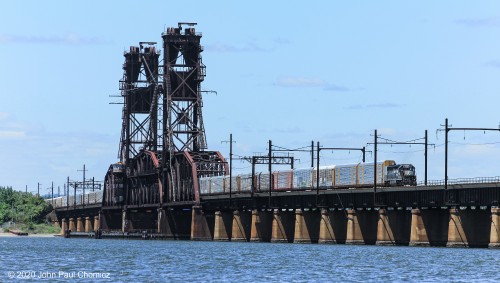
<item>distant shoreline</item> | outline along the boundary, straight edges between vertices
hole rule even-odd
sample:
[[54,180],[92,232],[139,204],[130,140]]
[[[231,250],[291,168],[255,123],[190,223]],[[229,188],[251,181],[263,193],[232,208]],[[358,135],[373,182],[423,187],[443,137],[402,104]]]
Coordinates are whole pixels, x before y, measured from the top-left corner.
[[29,234],[26,236],[20,236],[10,233],[0,232],[0,237],[55,237],[55,235],[53,234]]

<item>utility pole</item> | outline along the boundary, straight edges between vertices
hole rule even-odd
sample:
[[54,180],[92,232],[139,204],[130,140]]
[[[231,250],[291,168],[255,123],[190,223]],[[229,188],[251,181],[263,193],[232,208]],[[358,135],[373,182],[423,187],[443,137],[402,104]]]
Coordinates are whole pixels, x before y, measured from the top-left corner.
[[330,150],[335,151],[339,150],[343,151],[347,150],[349,151],[354,150],[358,150],[362,152],[363,154],[363,164],[365,161],[366,149],[365,147],[359,148],[352,148],[332,147],[321,147],[319,142],[318,140],[316,150],[317,154],[316,161],[316,204],[318,203],[319,191],[319,187],[320,177],[319,179],[320,171],[320,151],[323,150]]
[[320,179],[319,176],[320,154],[320,143],[318,140],[317,145],[317,157],[316,161],[317,161],[316,181],[317,185],[316,190],[316,206],[318,205],[319,191],[319,183]]
[[[66,190],[67,188],[66,195],[66,199],[67,197],[66,203],[69,208],[69,194],[70,184],[69,175],[67,178]],[[76,199],[76,196],[75,197]]]
[[230,133],[230,140],[228,141],[223,141],[220,143],[225,143],[229,142],[230,146],[230,159],[229,163],[230,167],[229,173],[230,177],[229,192],[229,206],[231,206],[232,202],[232,167],[233,161],[232,163],[233,157],[233,153],[232,148],[233,142],[232,133]]
[[374,203],[373,203],[375,207],[376,202],[376,198],[377,182],[377,141],[378,143],[377,134],[377,129],[375,129],[374,132]]
[[[85,174],[87,170],[86,171],[85,163],[83,166],[83,170],[76,170],[79,171],[83,171],[83,175],[82,190],[82,203],[84,206],[85,192]],[[75,192],[75,198],[76,196],[76,190]]]
[[445,191],[447,190],[448,180],[448,141],[448,134],[449,130],[448,123],[448,118],[446,118],[445,121]]
[[[427,185],[428,157],[428,146],[430,145],[434,145],[435,147],[435,144],[429,144],[428,141],[428,132],[429,131],[425,130],[425,136],[422,138],[418,138],[410,141],[402,142],[394,141],[383,138],[379,138],[386,141],[382,142],[378,142],[378,137],[375,138],[375,142],[373,143],[367,143],[370,144],[374,144],[375,146],[375,154],[376,156],[378,144],[379,145],[424,145],[425,149],[424,150],[424,158],[425,162],[424,169],[424,184]],[[416,142],[419,140],[424,140],[424,142]]]
[[315,167],[314,166],[314,141],[311,141],[311,168]]
[[[499,128],[452,128],[448,123],[448,118],[446,118],[445,121],[445,125],[440,125],[445,127],[444,132],[445,130],[445,190],[449,189],[448,188],[448,132],[451,131],[473,131],[500,131],[500,125]],[[443,129],[438,129],[438,131],[443,131]]]
[[269,173],[269,208],[271,208],[271,203],[272,191],[271,193],[272,187],[272,183],[273,179],[272,172],[272,142],[273,141],[269,140],[269,146],[268,153],[269,161],[268,165]]
[[425,166],[424,171],[425,169],[424,178],[425,182],[424,185],[427,186],[428,174],[427,175],[428,171],[428,132],[429,131],[425,130],[425,153],[424,151],[425,161],[424,159]]
[[38,181],[38,191],[37,196],[40,197],[40,185],[41,185]]
[[74,206],[76,209],[77,199],[76,195],[77,187],[77,183],[75,180],[74,187],[74,197],[75,195],[74,202]]

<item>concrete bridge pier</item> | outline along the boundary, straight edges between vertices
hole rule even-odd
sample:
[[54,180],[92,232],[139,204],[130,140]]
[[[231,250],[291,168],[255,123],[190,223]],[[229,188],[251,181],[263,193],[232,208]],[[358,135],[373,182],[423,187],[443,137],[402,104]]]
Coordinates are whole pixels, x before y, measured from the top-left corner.
[[52,222],[53,226],[57,228],[61,228],[61,224],[57,218],[54,220],[52,220]]
[[448,235],[449,211],[442,209],[412,209],[411,213],[412,213],[411,227],[410,246],[446,246]]
[[449,212],[450,212],[449,224],[448,231],[448,238],[447,247],[468,247],[468,241],[464,231],[464,227],[460,215],[459,209],[455,208],[451,208]]
[[68,230],[67,218],[66,220],[66,218],[62,218],[61,223],[61,230],[60,234],[61,236],[65,236],[66,230]]
[[279,209],[275,209],[273,214],[272,231],[271,242],[276,243],[292,243],[294,239],[293,240],[295,229],[295,213],[292,211],[280,211]]
[[100,228],[100,217],[101,213],[99,213],[99,215],[94,216],[94,226],[93,224],[94,231],[98,231]]
[[167,212],[163,209],[158,209],[157,216],[157,232],[158,234],[167,235],[171,235],[173,234],[167,217]]
[[373,245],[376,243],[377,239],[378,212],[374,210],[360,210],[349,209],[347,212],[347,235],[346,244],[361,244]]
[[319,238],[318,242],[328,244],[343,244],[346,242],[347,226],[347,215],[345,211],[330,211],[327,209],[321,209],[321,216],[319,232]]
[[77,220],[77,227],[76,231],[79,232],[83,232],[85,231],[85,227],[84,226],[82,217],[78,217],[76,218]]
[[294,243],[318,243],[321,217],[321,213],[317,210],[311,211],[305,211],[301,209],[296,209],[295,214],[295,220]]
[[85,232],[89,233],[93,231],[92,223],[91,221],[91,217],[87,216],[86,218],[85,216]]
[[201,206],[193,206],[192,210],[191,229],[191,240],[197,240],[212,241],[214,233],[213,227],[214,229],[214,215],[207,214],[203,211]]
[[404,210],[400,209],[389,210],[382,208],[379,211],[379,217],[377,229],[377,240],[376,245],[409,245],[410,240],[411,224],[411,214],[408,210]]
[[448,238],[447,247],[487,247],[490,242],[491,232],[490,230],[492,221],[491,212],[484,209],[476,209],[474,206],[474,209],[467,209],[451,208],[449,212],[450,214],[448,232]]
[[128,227],[127,210],[125,209],[123,209],[122,212],[121,232],[123,233],[128,232]]
[[500,208],[496,207],[492,207],[491,210],[491,220],[490,237],[490,241],[488,246],[491,248],[500,248]]
[[241,211],[237,210],[233,212],[232,224],[231,241],[247,242],[250,240],[251,228],[252,218],[252,214],[248,211]]
[[233,212],[221,211],[216,211],[215,214],[214,233],[213,240],[216,241],[230,241],[231,239],[232,228],[233,218]]
[[69,218],[69,230],[75,232],[77,231],[76,226],[77,226],[76,223],[76,218]]
[[260,211],[256,209],[252,210],[251,230],[251,234],[250,241],[253,242],[270,242],[272,237],[273,213],[272,211],[263,211],[265,210]]
[[[76,220],[76,232],[83,232],[85,231],[85,227],[83,226],[83,222],[82,217],[77,217],[75,218]],[[71,231],[73,231],[72,229]]]
[[160,234],[160,237],[168,239],[187,239],[187,240],[191,238],[191,226],[192,212],[183,210],[177,211],[172,210],[158,209],[157,212],[157,222],[156,220],[157,228],[157,233]]

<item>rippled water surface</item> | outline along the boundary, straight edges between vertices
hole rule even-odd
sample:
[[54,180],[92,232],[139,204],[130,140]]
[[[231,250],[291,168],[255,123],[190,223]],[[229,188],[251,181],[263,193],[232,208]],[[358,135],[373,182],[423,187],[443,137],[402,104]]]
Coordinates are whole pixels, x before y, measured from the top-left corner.
[[500,250],[477,249],[358,246],[335,245],[285,244],[221,242],[112,240],[49,238],[14,237],[0,238],[0,282],[147,282],[362,282],[500,282]]

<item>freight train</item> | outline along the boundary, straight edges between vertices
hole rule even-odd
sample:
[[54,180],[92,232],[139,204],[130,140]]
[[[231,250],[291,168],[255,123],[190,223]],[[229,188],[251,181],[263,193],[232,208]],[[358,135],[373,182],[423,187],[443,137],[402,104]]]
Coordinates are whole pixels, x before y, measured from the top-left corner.
[[[325,189],[330,188],[336,188],[340,189],[370,187],[374,185],[374,170],[377,169],[377,186],[416,186],[417,182],[415,168],[412,164],[397,164],[392,160],[386,160],[378,163],[361,163],[346,165],[341,165],[319,166],[319,188]],[[232,183],[232,192],[251,192],[254,186],[254,192],[262,192],[272,190],[279,191],[310,190],[318,187],[317,168],[310,168],[306,169],[301,169],[276,171],[271,174],[271,179],[269,172],[261,172],[254,175],[246,174],[235,176],[231,179]],[[200,194],[204,195],[229,193],[230,187],[230,176],[215,176],[213,177],[203,177],[198,179],[199,183]]]

